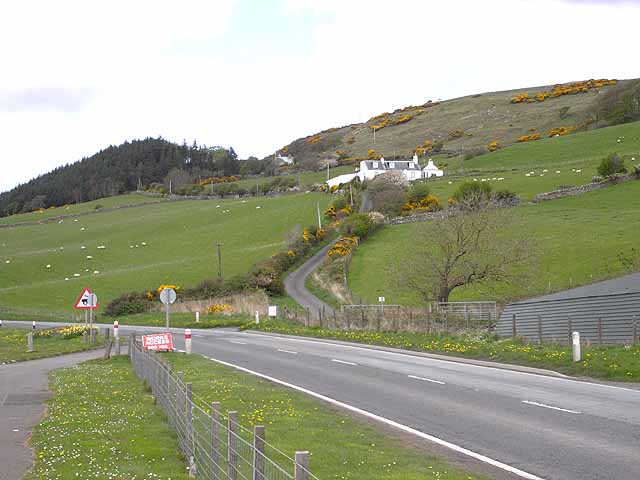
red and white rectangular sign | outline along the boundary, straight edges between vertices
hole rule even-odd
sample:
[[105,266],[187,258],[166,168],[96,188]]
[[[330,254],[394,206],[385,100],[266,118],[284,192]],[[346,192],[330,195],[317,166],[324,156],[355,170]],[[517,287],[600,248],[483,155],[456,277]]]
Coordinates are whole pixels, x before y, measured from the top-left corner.
[[143,348],[150,350],[173,350],[172,333],[160,333],[156,334],[146,335],[142,336]]

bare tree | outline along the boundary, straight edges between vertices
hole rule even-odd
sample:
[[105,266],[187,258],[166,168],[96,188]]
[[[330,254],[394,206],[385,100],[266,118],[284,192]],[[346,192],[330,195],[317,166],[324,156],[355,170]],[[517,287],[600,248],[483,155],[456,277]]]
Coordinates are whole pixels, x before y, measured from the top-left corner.
[[390,272],[399,286],[417,293],[425,300],[447,302],[452,291],[462,286],[475,285],[488,287],[504,283],[521,283],[526,278],[537,258],[536,249],[532,239],[528,238],[522,228],[518,228],[519,217],[514,208],[501,208],[494,202],[485,202],[481,207],[476,204],[471,208],[465,204],[441,212],[439,218],[417,225],[414,244],[397,263],[390,267]]

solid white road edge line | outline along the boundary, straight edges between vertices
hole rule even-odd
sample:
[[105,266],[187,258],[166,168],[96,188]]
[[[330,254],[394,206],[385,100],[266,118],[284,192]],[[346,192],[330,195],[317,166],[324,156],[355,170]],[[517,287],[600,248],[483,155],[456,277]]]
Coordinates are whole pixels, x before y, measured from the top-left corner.
[[515,374],[535,376],[548,379],[571,382],[580,385],[588,385],[627,391],[640,394],[640,390],[637,390],[625,387],[597,383],[578,380],[567,376],[563,377],[557,377],[536,373],[505,369],[497,367],[478,365],[452,360],[418,356],[407,353],[393,352],[371,348],[364,346],[345,345],[319,340],[309,340],[297,338],[293,338],[281,335],[267,335],[251,332],[235,332],[236,334],[248,336],[255,336],[267,338],[273,338],[285,340],[320,344],[349,349],[364,350],[370,352],[376,352],[403,357],[411,358],[415,360],[422,360],[438,362],[453,363],[463,366],[494,370],[501,372],[506,372]]
[[331,398],[307,389],[237,365],[210,357],[207,358],[212,361],[261,378],[300,392],[339,407],[359,414],[382,423],[392,426],[401,430],[455,451],[475,459],[511,473],[528,480],[544,480],[544,479],[519,469],[467,449],[434,436],[422,432],[394,421]]
[[355,366],[358,366],[358,364],[356,363],[345,361],[337,359],[331,359],[331,362],[339,363],[344,364]]
[[412,375],[408,375],[408,378],[410,378],[414,379],[428,382],[433,383],[444,385],[447,383],[440,381],[426,378]]
[[541,407],[559,411],[564,412],[575,414],[580,414],[583,412],[573,410],[556,407],[536,402],[533,401],[523,400],[522,403]]
[[278,349],[276,350],[283,353],[294,354],[298,355],[298,352],[289,350],[282,349]]

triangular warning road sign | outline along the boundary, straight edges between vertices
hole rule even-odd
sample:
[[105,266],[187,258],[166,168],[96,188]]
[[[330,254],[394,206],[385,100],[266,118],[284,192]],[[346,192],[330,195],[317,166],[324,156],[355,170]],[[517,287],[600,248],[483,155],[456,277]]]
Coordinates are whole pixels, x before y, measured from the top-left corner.
[[91,305],[92,301],[92,293],[89,288],[85,288],[80,296],[77,300],[74,306],[74,309],[90,309],[97,308],[97,305]]

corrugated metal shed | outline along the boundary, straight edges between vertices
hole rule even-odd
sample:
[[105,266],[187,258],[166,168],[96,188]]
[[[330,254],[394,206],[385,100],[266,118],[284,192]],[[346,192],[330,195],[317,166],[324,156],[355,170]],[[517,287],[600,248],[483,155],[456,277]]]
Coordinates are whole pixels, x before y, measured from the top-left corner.
[[516,335],[530,341],[538,341],[541,335],[543,341],[568,341],[571,331],[580,331],[582,339],[596,343],[601,340],[604,344],[615,344],[630,343],[634,341],[634,331],[637,339],[640,328],[640,273],[621,278],[526,301],[509,304],[501,314],[497,327],[498,336],[509,337],[513,335],[515,314],[515,327]]

